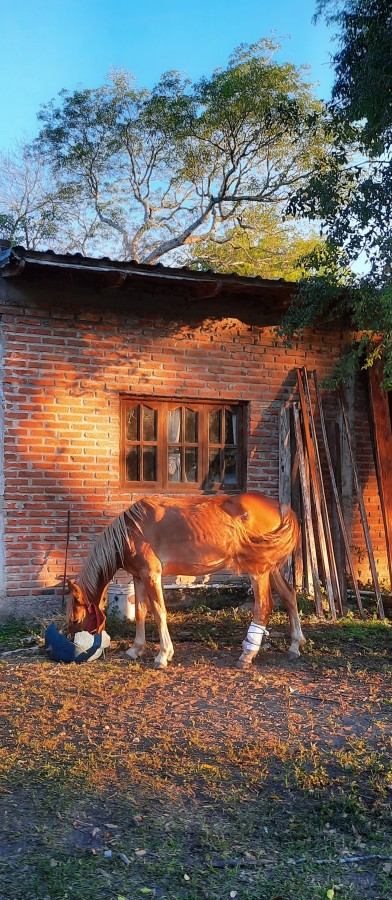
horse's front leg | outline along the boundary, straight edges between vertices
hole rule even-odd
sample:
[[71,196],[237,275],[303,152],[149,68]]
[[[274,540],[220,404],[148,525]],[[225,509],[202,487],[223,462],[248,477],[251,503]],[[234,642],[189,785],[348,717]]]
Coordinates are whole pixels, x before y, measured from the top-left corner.
[[263,637],[268,634],[266,627],[273,607],[273,601],[270,587],[269,572],[262,575],[250,575],[255,601],[252,621],[249,627],[246,638],[243,642],[243,651],[236,666],[241,669],[248,668],[259,651]]
[[166,668],[169,661],[173,658],[174,652],[173,646],[167,625],[167,617],[162,588],[162,569],[158,559],[154,557],[154,560],[149,560],[150,564],[148,569],[141,573],[141,577],[147,590],[150,607],[158,628],[160,646],[160,650],[154,661],[154,667],[158,669]]
[[145,622],[147,610],[147,606],[148,598],[146,589],[141,579],[134,576],[135,596],[135,615],[136,621],[135,638],[131,647],[126,651],[126,655],[135,660],[141,657],[146,646],[145,631]]

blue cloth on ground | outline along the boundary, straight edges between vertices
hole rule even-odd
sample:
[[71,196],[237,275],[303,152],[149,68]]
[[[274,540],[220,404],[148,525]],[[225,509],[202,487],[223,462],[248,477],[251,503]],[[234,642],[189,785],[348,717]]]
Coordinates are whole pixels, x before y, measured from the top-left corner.
[[51,623],[46,630],[45,635],[45,648],[51,659],[55,661],[68,663],[75,662],[79,664],[83,662],[87,662],[97,651],[102,645],[102,634],[94,634],[92,646],[86,652],[77,652],[75,645],[64,635],[58,631],[54,623]]

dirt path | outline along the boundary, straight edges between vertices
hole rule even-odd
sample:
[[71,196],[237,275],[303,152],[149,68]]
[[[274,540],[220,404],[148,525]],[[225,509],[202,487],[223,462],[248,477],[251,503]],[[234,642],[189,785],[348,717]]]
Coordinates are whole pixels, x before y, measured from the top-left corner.
[[168,898],[297,898],[330,897],[386,899],[392,895],[390,826],[392,703],[389,656],[391,629],[386,626],[308,626],[309,648],[296,665],[289,664],[284,653],[284,631],[279,623],[271,630],[272,646],[261,654],[249,674],[234,669],[240,646],[234,632],[238,624],[226,614],[216,614],[213,640],[209,621],[206,640],[180,642],[180,633],[194,637],[194,626],[182,620],[177,624],[175,661],[166,673],[152,670],[153,647],[142,664],[130,664],[123,654],[124,643],[118,643],[103,661],[78,667],[53,664],[43,657],[1,661],[0,848],[0,896],[9,900],[60,898],[135,898],[144,896]]

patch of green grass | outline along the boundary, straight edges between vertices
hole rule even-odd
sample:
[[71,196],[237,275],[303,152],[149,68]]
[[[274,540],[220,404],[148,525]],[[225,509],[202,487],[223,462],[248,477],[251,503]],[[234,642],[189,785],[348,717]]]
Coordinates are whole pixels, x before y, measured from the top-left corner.
[[10,616],[0,622],[0,651],[5,650],[11,650],[21,646],[24,640],[34,634],[36,634],[36,630],[35,630],[23,620]]

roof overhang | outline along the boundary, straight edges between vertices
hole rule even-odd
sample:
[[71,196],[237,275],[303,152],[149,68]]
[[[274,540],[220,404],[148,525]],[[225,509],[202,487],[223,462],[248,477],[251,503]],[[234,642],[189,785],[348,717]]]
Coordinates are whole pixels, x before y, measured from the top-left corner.
[[[203,316],[208,315],[208,304],[214,304],[211,315],[241,316],[243,304],[250,306],[266,316],[266,322],[278,322],[298,290],[298,284],[280,279],[274,280],[205,271],[195,271],[185,267],[180,268],[168,267],[161,264],[149,265],[132,261],[117,261],[106,258],[97,258],[86,257],[81,254],[58,254],[51,251],[34,251],[19,247],[3,247],[0,251],[0,274],[7,279],[18,278],[27,283],[42,283],[55,276],[57,283],[63,282],[65,289],[70,276],[74,284],[78,280],[84,287],[89,284],[94,285],[94,292],[113,292],[117,302],[135,294],[155,297],[155,306],[161,301],[162,310],[169,295],[177,300],[181,297],[198,305],[205,301]],[[226,303],[231,308],[225,314]]]

